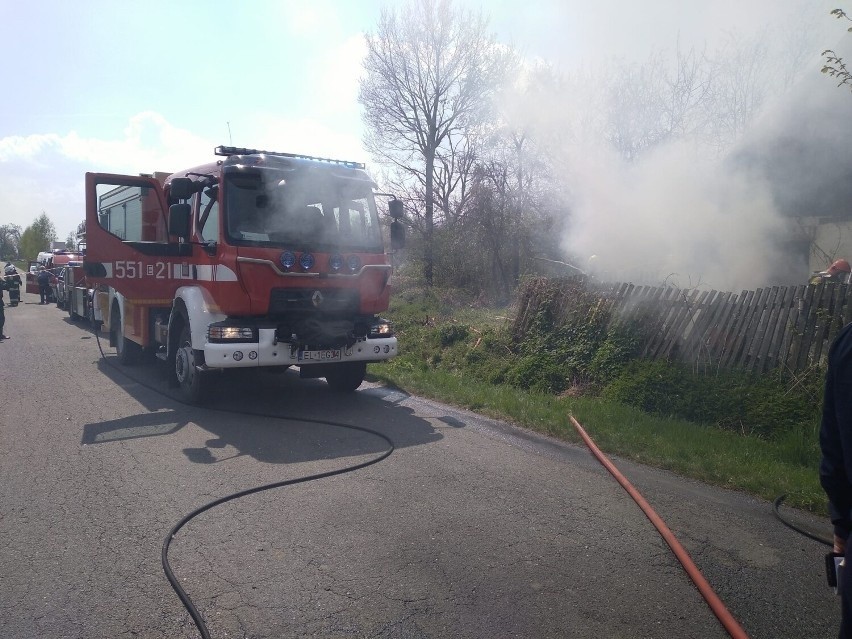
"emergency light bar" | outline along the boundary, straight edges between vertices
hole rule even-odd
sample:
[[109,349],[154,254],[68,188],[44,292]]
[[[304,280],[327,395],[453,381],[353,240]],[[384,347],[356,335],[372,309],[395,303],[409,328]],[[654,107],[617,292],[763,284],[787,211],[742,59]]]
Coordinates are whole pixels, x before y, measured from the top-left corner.
[[271,151],[221,145],[215,148],[214,153],[220,156],[243,155],[263,154],[301,159],[311,160],[337,164],[351,168],[365,169],[365,164],[357,162],[318,157],[300,154]]

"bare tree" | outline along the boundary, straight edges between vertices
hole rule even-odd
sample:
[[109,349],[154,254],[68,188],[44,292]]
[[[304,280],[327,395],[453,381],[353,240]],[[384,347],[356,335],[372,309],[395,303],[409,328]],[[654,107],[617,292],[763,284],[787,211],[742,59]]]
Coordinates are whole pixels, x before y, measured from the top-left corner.
[[[492,37],[486,33],[487,23],[485,17],[456,9],[451,0],[412,0],[411,4],[399,11],[384,9],[375,32],[367,35],[367,54],[364,64],[366,74],[361,83],[358,101],[364,106],[365,146],[378,162],[393,169],[410,194],[423,194],[424,278],[429,286],[433,281],[433,238],[436,202],[443,206],[445,215],[452,216],[450,204],[464,204],[467,172],[471,169],[477,128],[483,120],[501,68],[501,54]],[[421,209],[409,206],[409,213],[420,214]]]
[[606,89],[601,110],[605,115],[602,134],[625,161],[632,162],[640,158],[647,150],[675,140],[690,138],[722,151],[741,135],[759,110],[772,83],[766,37],[747,39],[734,34],[730,36],[723,47],[710,56],[706,51],[676,49],[673,58],[667,63],[662,52],[654,52],[643,64],[629,65],[613,63],[606,77]]
[[607,140],[627,162],[632,162],[646,149],[655,145],[668,137],[667,126],[663,119],[665,108],[664,96],[666,80],[666,72],[659,53],[651,56],[645,64],[633,66],[624,66],[610,76],[608,84],[606,108],[606,128],[604,135]]
[[726,149],[743,134],[765,103],[766,97],[775,84],[775,79],[771,72],[773,60],[769,52],[767,31],[757,37],[747,38],[737,34],[731,34],[722,49],[714,53],[710,61],[712,77],[710,84],[710,92],[705,104],[707,116],[707,136],[710,144],[720,150]]
[[521,273],[534,257],[550,256],[558,242],[553,223],[557,213],[553,164],[549,145],[559,138],[558,131],[565,127],[549,122],[557,110],[564,118],[565,102],[554,98],[561,88],[562,78],[552,67],[542,64],[526,65],[517,59],[514,71],[502,89],[490,136],[483,142],[476,165],[472,185],[468,228],[476,246],[476,252],[483,264],[481,268],[498,300],[505,301],[517,283]]
[[685,52],[678,47],[676,51],[675,71],[665,79],[663,107],[663,127],[667,137],[682,137],[694,135],[704,127],[704,118],[701,113],[702,107],[706,102],[711,89],[711,76],[707,70],[707,61],[705,52],[700,52],[693,48]]
[[691,139],[699,145],[720,154],[730,149],[731,144],[739,140],[765,105],[768,96],[792,85],[808,59],[817,36],[815,23],[807,18],[807,11],[794,14],[797,22],[772,24],[753,36],[733,31],[715,50],[675,48],[673,55],[664,50],[653,52],[644,62],[631,64],[611,59],[591,78],[584,79],[589,83],[599,82],[603,89],[587,108],[602,114],[592,126],[626,162],[634,162],[649,150],[666,143],[681,139]]
[[479,254],[487,260],[488,277],[499,300],[504,299],[517,281],[518,256],[522,230],[520,200],[522,196],[520,185],[515,182],[516,171],[522,172],[520,157],[526,141],[521,134],[512,140],[501,139],[498,147],[493,149],[488,160],[479,164],[474,187],[475,207],[474,219],[478,228],[476,235],[480,249]]

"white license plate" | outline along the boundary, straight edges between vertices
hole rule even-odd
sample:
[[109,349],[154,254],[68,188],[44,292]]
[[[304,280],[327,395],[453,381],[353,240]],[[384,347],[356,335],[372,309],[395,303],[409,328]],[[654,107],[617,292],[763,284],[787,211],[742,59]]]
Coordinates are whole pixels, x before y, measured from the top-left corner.
[[316,362],[341,361],[341,349],[327,349],[325,350],[307,350],[298,352],[298,361],[311,362]]

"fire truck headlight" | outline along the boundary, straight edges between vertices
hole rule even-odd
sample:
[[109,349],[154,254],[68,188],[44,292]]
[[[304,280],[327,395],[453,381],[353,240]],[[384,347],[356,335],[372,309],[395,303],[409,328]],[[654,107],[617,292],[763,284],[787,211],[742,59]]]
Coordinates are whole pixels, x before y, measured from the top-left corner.
[[239,326],[223,324],[213,324],[208,327],[207,336],[208,341],[212,343],[235,343],[252,343],[258,341],[257,330],[249,326]]
[[330,270],[337,272],[342,268],[343,264],[343,257],[339,253],[335,253],[329,256],[329,266]]
[[360,270],[362,263],[360,257],[356,255],[351,255],[347,260],[347,266],[349,270],[353,273]]

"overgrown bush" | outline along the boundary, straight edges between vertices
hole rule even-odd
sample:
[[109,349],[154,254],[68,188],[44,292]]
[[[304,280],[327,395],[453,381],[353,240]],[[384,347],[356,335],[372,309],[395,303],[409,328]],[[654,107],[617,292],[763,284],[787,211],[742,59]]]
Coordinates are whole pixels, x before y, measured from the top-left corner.
[[460,324],[448,324],[437,327],[437,333],[438,341],[441,347],[449,347],[468,338],[470,334],[470,330],[468,326]]
[[573,386],[595,387],[613,377],[636,355],[642,341],[640,324],[614,321],[608,304],[601,301],[598,295],[576,286],[567,286],[562,289],[549,290],[538,296],[536,308],[521,331],[517,330],[514,336],[514,348],[521,356],[507,377],[518,385],[523,382],[538,390],[559,393]]
[[681,411],[687,403],[683,397],[691,392],[687,378],[680,368],[661,361],[634,361],[627,364],[620,374],[605,386],[601,394],[607,399],[615,400],[638,408],[646,412],[664,415],[674,415]]
[[609,327],[605,337],[593,355],[589,367],[590,377],[598,384],[604,383],[619,375],[625,366],[631,361],[638,356],[644,338],[640,323],[631,323],[629,324],[615,324]]
[[465,350],[463,365],[464,369],[480,380],[493,384],[501,384],[508,383],[506,377],[511,366],[512,354],[507,345],[507,335],[505,330],[501,331],[493,328],[483,329],[470,347]]
[[387,363],[389,367],[430,368],[471,375],[493,384],[503,383],[512,353],[507,346],[509,339],[505,329],[506,320],[501,309],[477,308],[477,300],[462,292],[407,286],[395,295],[388,313],[400,342],[400,356]]
[[637,407],[646,412],[681,418],[743,433],[771,436],[808,423],[815,423],[819,416],[819,393],[821,374],[817,371],[798,379],[786,379],[776,375],[757,376],[737,371],[723,371],[713,375],[696,375],[686,366],[660,361],[637,360],[630,363],[602,392],[603,397]]
[[559,359],[555,353],[544,352],[539,354],[523,356],[507,370],[505,379],[508,384],[526,390],[550,394],[557,394],[566,388],[568,384],[567,370],[565,364]]
[[386,365],[411,370],[438,370],[487,382],[548,394],[594,394],[632,406],[649,413],[681,418],[741,433],[775,437],[793,428],[816,424],[821,398],[822,372],[817,370],[795,379],[774,374],[754,375],[733,371],[719,371],[712,374],[696,374],[687,366],[661,361],[637,360],[645,342],[641,318],[628,322],[613,320],[606,305],[582,290],[542,290],[544,302],[530,310],[522,332],[508,318],[506,309],[481,308],[463,293],[433,289],[410,289],[395,297],[390,314],[400,340],[400,356]]

